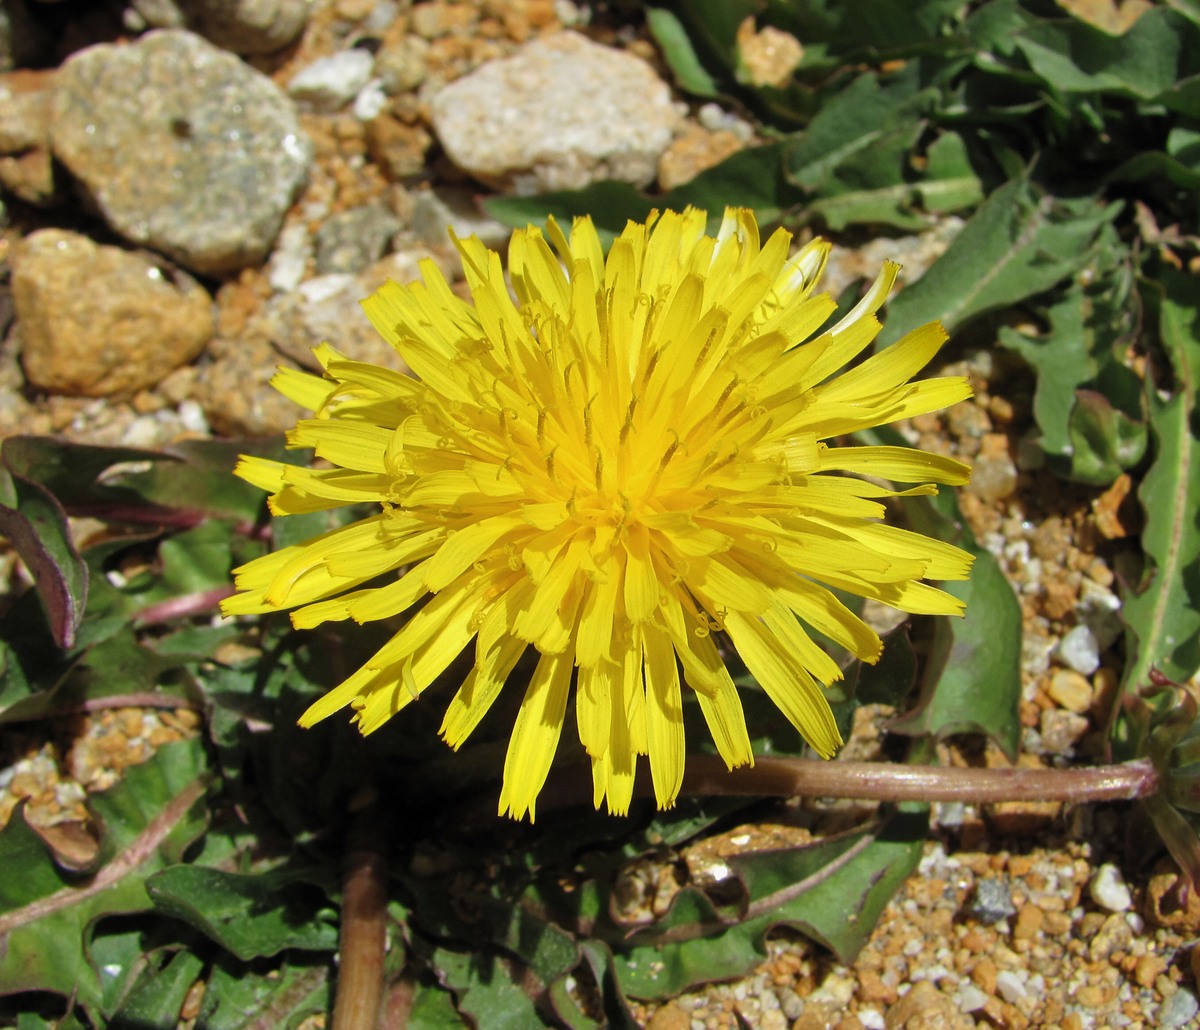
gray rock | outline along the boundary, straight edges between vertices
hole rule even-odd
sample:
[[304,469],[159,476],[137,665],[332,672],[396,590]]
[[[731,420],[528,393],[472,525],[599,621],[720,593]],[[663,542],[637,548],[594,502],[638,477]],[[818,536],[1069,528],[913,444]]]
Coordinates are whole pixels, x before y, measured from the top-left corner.
[[157,28],[183,28],[187,27],[186,18],[178,0],[130,0],[122,15],[124,24],[130,31],[139,32]]
[[159,250],[191,270],[205,274],[222,274],[261,261],[271,249],[284,215],[305,178],[312,158],[312,146],[301,130],[293,106],[272,81],[232,55],[184,30],[155,30],[129,46],[100,45],[78,52],[62,66],[55,91],[51,142],[55,156],[67,167],[110,226],[127,240]]
[[97,244],[77,234],[49,228],[30,235],[18,251],[13,273],[13,298],[22,347],[22,361],[29,383],[48,392],[81,396],[99,396],[132,391],[156,384],[174,369],[194,359],[203,349],[214,333],[213,305],[207,292],[190,277],[144,255]]
[[1164,1001],[1158,1012],[1158,1026],[1164,1030],[1175,1030],[1184,1026],[1194,1019],[1200,1011],[1200,1003],[1192,992],[1185,988],[1181,988]]
[[312,0],[132,0],[125,19],[131,28],[188,28],[226,50],[243,55],[273,54],[297,39],[307,25]]
[[438,91],[429,103],[433,127],[454,164],[486,184],[525,195],[542,190],[577,189],[599,180],[614,179],[645,187],[654,180],[659,159],[682,120],[666,85],[645,62],[632,55],[594,43],[578,33],[563,32],[531,42],[510,57],[489,62]]
[[447,187],[420,191],[415,194],[410,222],[411,231],[421,243],[431,248],[445,247],[450,239],[450,232],[461,238],[477,236],[489,247],[504,247],[511,236],[511,229],[488,215],[481,209],[473,192]]
[[383,255],[391,240],[403,227],[398,219],[384,204],[372,204],[334,214],[322,225],[316,236],[316,269],[318,276],[333,273],[358,273]]
[[301,69],[288,83],[288,92],[291,97],[319,111],[332,112],[344,107],[370,82],[375,58],[365,49],[349,49],[318,59]]
[[1004,880],[988,878],[978,881],[970,907],[972,914],[982,922],[991,924],[1011,916],[1016,913],[1009,884]]

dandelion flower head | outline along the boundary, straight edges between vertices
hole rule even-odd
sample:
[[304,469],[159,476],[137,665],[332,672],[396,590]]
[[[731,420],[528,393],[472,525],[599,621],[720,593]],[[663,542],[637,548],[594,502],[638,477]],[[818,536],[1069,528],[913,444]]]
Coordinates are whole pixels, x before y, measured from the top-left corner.
[[457,240],[471,301],[456,296],[431,260],[411,285],[388,282],[362,304],[370,321],[413,371],[411,375],[347,359],[326,343],[316,350],[323,376],[281,368],[273,384],[312,414],[289,433],[289,446],[310,449],[330,467],[315,469],[243,456],[237,474],[268,491],[273,514],[313,512],[364,501],[378,507],[369,517],[241,566],[226,615],[289,609],[298,629],[348,618],[360,623],[412,614],[368,662],[303,713],[305,727],[349,706],[362,733],[373,732],[415,700],[469,647],[474,663],[449,703],[439,733],[455,749],[467,740],[530,648],[536,657],[511,734],[499,802],[500,813],[532,817],[573,700],[574,722],[592,766],[595,804],[619,815],[629,810],[638,755],[647,755],[657,804],[669,808],[680,791],[685,765],[684,703],[693,699],[728,767],[754,763],[741,701],[718,644],[725,639],[779,710],[818,754],[831,758],[842,740],[822,688],[841,677],[840,667],[809,634],[814,629],[863,661],[879,658],[881,638],[833,592],[848,592],[910,613],[961,614],[961,601],[925,581],[964,579],[972,557],[954,546],[882,522],[885,498],[966,483],[967,465],[917,448],[837,444],[844,435],[943,408],[971,395],[964,377],[913,379],[947,338],[935,322],[855,364],[881,328],[877,315],[899,272],[889,261],[854,309],[827,329],[836,303],[814,290],[830,248],[818,239],[789,257],[791,234],[779,229],[763,243],[751,211],[727,209],[716,237],[706,234],[707,214],[691,208],[629,223],[606,254],[590,219],[515,231],[508,250],[509,288],[501,258],[475,238]]

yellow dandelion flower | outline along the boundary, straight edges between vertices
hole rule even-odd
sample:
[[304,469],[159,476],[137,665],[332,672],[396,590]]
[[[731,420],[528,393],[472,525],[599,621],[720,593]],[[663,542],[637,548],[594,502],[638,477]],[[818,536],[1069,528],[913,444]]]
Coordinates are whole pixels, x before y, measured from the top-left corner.
[[[431,261],[422,265],[423,282],[385,285],[363,303],[369,320],[412,368],[413,376],[346,359],[326,344],[316,350],[324,376],[281,369],[273,382],[282,393],[315,413],[289,433],[289,446],[310,449],[332,467],[315,470],[244,456],[237,473],[269,492],[274,514],[310,512],[365,501],[379,505],[378,514],[243,565],[224,613],[247,614],[287,608],[300,629],[332,620],[371,621],[416,611],[366,665],[312,705],[300,720],[307,727],[349,705],[363,734],[373,732],[417,698],[473,640],[474,665],[446,710],[440,733],[457,750],[480,721],[528,647],[538,654],[508,745],[499,812],[532,818],[573,697],[578,735],[592,762],[595,806],[627,813],[638,755],[647,755],[659,807],[673,805],[685,770],[684,685],[692,694],[728,767],[754,762],[741,704],[713,633],[722,630],[764,691],[819,755],[832,757],[842,740],[821,687],[841,677],[840,668],[805,630],[810,626],[866,662],[879,657],[881,639],[832,592],[843,590],[912,613],[959,614],[960,601],[924,581],[965,579],[972,557],[951,545],[881,523],[884,498],[966,483],[968,466],[942,456],[904,447],[832,445],[832,438],[945,407],[971,395],[963,377],[912,380],[946,339],[936,322],[844,371],[881,329],[876,316],[899,271],[890,261],[853,311],[822,332],[836,304],[814,290],[830,248],[818,239],[789,258],[790,234],[778,230],[763,245],[751,211],[730,209],[713,239],[704,211],[666,212],[627,226],[606,256],[590,219],[577,219],[568,237],[555,222],[513,233],[509,250],[510,293],[500,256],[475,239],[457,240],[472,303],[459,299]],[[901,492],[877,484],[878,479],[920,484]]]

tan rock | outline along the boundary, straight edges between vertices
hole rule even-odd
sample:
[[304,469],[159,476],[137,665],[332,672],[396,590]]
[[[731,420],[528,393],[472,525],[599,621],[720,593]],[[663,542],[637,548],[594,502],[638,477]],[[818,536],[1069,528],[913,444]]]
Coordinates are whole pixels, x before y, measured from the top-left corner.
[[1034,940],[1041,934],[1044,921],[1044,912],[1034,904],[1025,904],[1019,910],[1013,932],[1013,940]]
[[1186,877],[1182,875],[1172,861],[1164,860],[1158,867],[1147,885],[1145,905],[1145,915],[1151,924],[1167,928],[1193,936],[1200,932],[1200,893],[1191,887]]
[[50,150],[49,136],[51,92],[54,71],[17,70],[0,76],[0,186],[21,200],[36,205],[45,205],[56,199],[58,192]]
[[673,1001],[657,1010],[646,1025],[646,1030],[690,1030],[691,1024],[691,1018],[690,1013]]
[[433,142],[431,134],[421,124],[408,124],[388,114],[381,114],[366,124],[366,146],[371,157],[382,170],[389,181],[397,181],[418,175],[425,169],[426,155]]
[[713,166],[743,148],[743,143],[733,132],[726,130],[711,131],[699,125],[689,124],[660,157],[658,167],[658,181],[661,189],[668,190],[689,181],[701,172]]
[[920,981],[906,994],[890,1007],[885,1016],[885,1024],[888,1030],[974,1030],[975,1022],[971,1017],[960,1012],[951,998],[944,994],[928,981]]
[[30,385],[51,393],[94,397],[134,391],[154,384],[176,368],[196,358],[214,334],[213,305],[208,293],[192,277],[150,256],[98,244],[79,234],[50,229],[30,235],[14,257],[13,299],[20,335],[23,367]]
[[1095,694],[1092,685],[1086,677],[1076,671],[1068,669],[1060,669],[1053,674],[1047,687],[1047,695],[1057,704],[1068,711],[1078,714],[1085,714],[1091,709]]
[[741,63],[750,82],[756,86],[771,86],[779,88],[787,85],[795,69],[803,59],[804,51],[802,44],[794,35],[769,25],[757,30],[753,17],[746,17],[739,26],[737,33],[737,46]]

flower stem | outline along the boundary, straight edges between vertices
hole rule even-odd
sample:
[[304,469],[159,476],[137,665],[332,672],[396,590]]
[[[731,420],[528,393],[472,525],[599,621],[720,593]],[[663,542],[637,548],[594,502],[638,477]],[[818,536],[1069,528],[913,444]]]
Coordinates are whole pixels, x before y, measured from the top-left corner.
[[1159,789],[1159,776],[1149,758],[1119,764],[1065,769],[1035,768],[971,768],[887,763],[771,758],[758,758],[754,766],[727,771],[723,761],[715,756],[689,756],[683,786],[683,793],[719,795],[806,796],[887,801],[932,801],[977,804],[1011,801],[1059,801],[1073,804],[1136,799],[1151,796]]
[[334,1030],[374,1030],[378,1027],[383,994],[387,925],[387,859],[378,843],[379,813],[374,805],[368,805],[359,813],[351,830],[344,865],[339,951],[340,961],[332,1025]]

